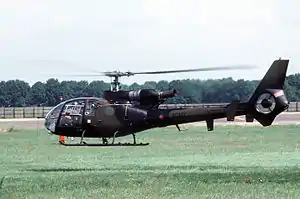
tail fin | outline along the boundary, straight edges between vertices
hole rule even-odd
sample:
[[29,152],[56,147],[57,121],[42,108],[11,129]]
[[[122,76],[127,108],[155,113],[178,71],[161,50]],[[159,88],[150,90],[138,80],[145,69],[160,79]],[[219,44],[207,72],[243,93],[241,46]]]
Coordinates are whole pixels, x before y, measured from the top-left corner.
[[284,60],[278,59],[280,60],[275,60],[259,84],[254,93],[251,97],[248,103],[246,114],[246,122],[252,122],[254,118],[261,124],[264,126],[268,126],[272,124],[277,115],[284,111],[288,108],[289,104],[284,93],[284,84],[286,76],[287,68],[288,68],[289,60]]

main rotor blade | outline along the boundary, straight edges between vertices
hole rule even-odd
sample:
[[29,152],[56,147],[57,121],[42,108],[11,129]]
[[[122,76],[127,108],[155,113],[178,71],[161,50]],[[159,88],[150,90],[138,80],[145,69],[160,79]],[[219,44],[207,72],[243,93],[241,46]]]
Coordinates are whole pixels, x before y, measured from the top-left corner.
[[112,77],[117,76],[130,76],[140,74],[159,74],[174,73],[191,72],[206,71],[210,71],[229,70],[233,70],[240,69],[238,70],[251,69],[256,68],[256,66],[244,65],[237,65],[235,66],[230,66],[212,67],[203,68],[189,69],[175,70],[157,71],[138,72],[124,72],[116,71],[102,72],[98,72],[95,74],[69,74],[69,76],[82,76],[80,77],[87,76],[91,76],[89,77],[98,76],[108,76]]
[[104,76],[108,76],[104,74],[63,74],[58,76],[64,76],[79,77],[93,77]]
[[244,69],[252,69],[256,67],[254,66],[224,66],[222,67],[214,67],[204,68],[190,69],[174,70],[158,71],[140,72],[133,72],[133,74],[157,74],[174,73],[189,72],[206,71],[210,71],[227,70]]
[[[201,68],[191,69],[171,70],[157,71],[133,72],[110,71],[104,72],[99,71],[85,67],[81,67],[77,65],[67,61],[61,60],[14,60],[17,61],[20,65],[20,63],[25,64],[37,64],[41,66],[45,66],[50,67],[56,65],[64,66],[68,66],[72,68],[83,69],[86,71],[90,71],[90,73],[88,74],[81,73],[73,74],[56,74],[58,75],[53,74],[51,75],[58,76],[62,76],[93,77],[105,76],[112,77],[118,77],[127,76],[127,77],[140,74],[142,75],[145,74],[158,74],[175,73],[192,72],[205,71],[209,71],[230,70],[236,70],[252,69],[257,68],[256,66],[242,65],[225,66]],[[49,76],[49,73],[47,73],[47,76]]]

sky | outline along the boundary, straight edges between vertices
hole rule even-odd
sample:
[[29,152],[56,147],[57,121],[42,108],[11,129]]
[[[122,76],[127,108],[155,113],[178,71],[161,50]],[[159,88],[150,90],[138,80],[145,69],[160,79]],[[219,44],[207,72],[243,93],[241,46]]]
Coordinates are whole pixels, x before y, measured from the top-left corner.
[[296,0],[283,1],[275,0],[205,0],[109,0],[87,0],[83,1],[75,0],[0,0],[0,80],[22,79],[32,84],[38,81],[45,81],[50,78],[56,78],[60,80],[103,80],[109,82],[109,77],[75,77],[70,74],[96,74],[95,71],[111,71],[115,70],[136,72],[141,71],[166,70],[237,65],[253,65],[259,67],[248,70],[201,72],[154,75],[138,75],[128,78],[122,78],[122,83],[129,84],[137,82],[183,79],[189,78],[198,79],[221,78],[232,77],[236,79],[261,79],[274,60],[280,58],[290,60],[288,74],[300,73],[300,1]]

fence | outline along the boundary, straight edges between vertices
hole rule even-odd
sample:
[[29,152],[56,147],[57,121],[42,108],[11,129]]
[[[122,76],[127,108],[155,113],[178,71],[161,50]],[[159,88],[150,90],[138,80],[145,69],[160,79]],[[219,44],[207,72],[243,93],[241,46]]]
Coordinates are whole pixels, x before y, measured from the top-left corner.
[[[44,118],[48,112],[53,108],[51,107],[1,107],[0,110],[0,118],[4,119],[13,118]],[[180,108],[189,107],[193,107],[212,106],[221,106],[225,104],[178,104],[168,105],[168,107],[182,107]],[[300,112],[300,102],[290,102],[289,109],[285,112]],[[161,108],[166,108],[165,105],[160,105],[163,107]]]
[[51,107],[1,107],[0,110],[0,118],[4,119],[15,118],[44,118],[48,112],[53,108]]

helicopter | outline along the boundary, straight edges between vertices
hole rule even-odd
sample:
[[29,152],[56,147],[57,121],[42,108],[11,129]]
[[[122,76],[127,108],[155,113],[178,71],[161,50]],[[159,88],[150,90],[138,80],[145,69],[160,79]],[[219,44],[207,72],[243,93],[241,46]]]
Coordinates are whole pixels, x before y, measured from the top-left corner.
[[[235,116],[245,115],[246,122],[253,122],[255,118],[263,127],[271,126],[275,118],[289,107],[289,103],[284,92],[284,86],[289,60],[279,58],[273,62],[261,81],[250,98],[247,102],[241,102],[236,100],[221,106],[208,106],[188,108],[177,108],[172,107],[164,108],[160,107],[167,99],[176,96],[176,90],[162,91],[158,91],[151,89],[144,89],[127,91],[119,89],[119,78],[123,76],[130,76],[138,74],[157,74],[198,71],[221,70],[233,69],[235,67],[221,67],[165,71],[143,72],[104,72],[103,75],[114,78],[111,82],[111,90],[106,90],[103,97],[80,97],[67,100],[60,103],[50,110],[45,117],[45,128],[51,133],[57,135],[71,137],[81,137],[80,143],[73,144],[59,143],[66,146],[142,146],[149,145],[149,143],[137,143],[135,134],[150,129],[171,126],[176,126],[179,132],[183,130],[178,126],[182,124],[195,122],[206,121],[207,131],[214,131],[214,119],[226,118],[229,121],[234,121]],[[119,137],[127,136],[133,135],[133,143],[116,143],[115,139]],[[102,138],[102,143],[94,144],[84,142],[84,138]],[[112,138],[112,142],[107,141]]]

